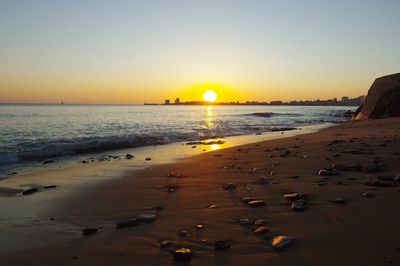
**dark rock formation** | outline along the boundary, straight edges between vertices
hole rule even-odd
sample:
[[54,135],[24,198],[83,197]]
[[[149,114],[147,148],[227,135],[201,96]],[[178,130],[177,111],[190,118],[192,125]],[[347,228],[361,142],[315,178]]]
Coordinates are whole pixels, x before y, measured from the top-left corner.
[[378,119],[387,117],[400,116],[400,73],[390,75],[381,77],[376,79],[370,88],[367,96],[364,103],[360,107],[356,112],[353,117],[354,121],[355,120]]

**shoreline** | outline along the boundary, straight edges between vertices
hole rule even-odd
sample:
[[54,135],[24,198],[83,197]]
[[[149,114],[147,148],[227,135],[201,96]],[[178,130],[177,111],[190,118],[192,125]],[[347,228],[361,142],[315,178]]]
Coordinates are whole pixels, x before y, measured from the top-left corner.
[[[362,183],[364,177],[374,177],[381,173],[342,172],[336,177],[318,177],[317,170],[330,166],[333,162],[348,163],[352,162],[365,163],[377,156],[383,157],[388,166],[384,174],[400,173],[399,168],[394,162],[399,158],[395,151],[399,146],[399,119],[387,119],[374,121],[348,122],[305,135],[251,143],[197,155],[169,164],[164,164],[133,172],[122,178],[110,179],[85,189],[77,189],[75,196],[67,200],[61,199],[55,206],[49,203],[48,209],[37,217],[55,219],[48,222],[58,229],[54,240],[57,245],[40,247],[37,243],[26,249],[22,249],[0,255],[4,262],[25,265],[38,265],[52,263],[62,265],[77,264],[112,265],[174,263],[169,251],[179,246],[192,248],[193,254],[192,265],[203,265],[209,263],[229,265],[239,265],[243,263],[289,265],[296,263],[311,265],[318,265],[384,264],[400,262],[396,244],[399,234],[396,229],[396,223],[400,218],[393,210],[398,209],[400,202],[392,199],[399,194],[396,187],[379,188],[373,191]],[[311,197],[306,210],[300,213],[291,211],[282,197],[283,191],[296,191],[307,194]],[[116,222],[136,215],[141,212],[158,214],[155,222],[120,231],[114,229]],[[282,252],[273,251],[270,246],[271,237],[277,234],[287,234],[297,239],[293,246]],[[240,226],[237,221],[242,218],[265,219],[271,232],[260,235],[253,234],[254,226]],[[266,201],[266,207],[250,208],[243,204],[240,199],[245,196],[255,197]],[[233,248],[220,252],[214,251],[212,243],[218,238],[231,240]],[[97,226],[100,232],[88,238],[82,238],[80,230],[86,226]],[[339,206],[329,202],[329,197],[344,197],[347,203]],[[222,184],[233,182],[239,186],[234,191],[223,191]],[[160,249],[159,240],[171,239],[173,244],[166,249]],[[378,195],[371,199],[360,197],[364,191],[371,191]],[[257,180],[262,176],[268,177],[268,184],[260,185]],[[167,177],[170,172],[184,173],[183,177]],[[44,196],[48,192],[31,195],[30,201]],[[187,229],[189,236],[179,237],[177,232]],[[204,230],[198,231],[193,227],[199,223],[204,224]],[[346,153],[352,150],[366,151],[366,154]],[[169,192],[165,186],[176,185],[175,191]],[[370,236],[375,241],[365,242],[365,234]],[[216,209],[207,209],[209,204],[217,204]],[[281,148],[291,151],[283,156]],[[162,206],[163,210],[153,210],[154,206]],[[376,154],[367,154],[368,149],[373,149]],[[331,141],[338,139],[337,143],[327,146]],[[340,252],[341,256],[333,256],[335,252]],[[296,175],[300,177],[294,179],[288,177]],[[27,231],[32,230],[27,222]],[[32,234],[36,237],[51,238]],[[20,257],[24,253],[28,258]]]
[[[195,141],[186,141],[155,145],[150,145],[127,148],[116,149],[91,153],[87,153],[50,158],[51,163],[35,162],[18,163],[1,169],[4,174],[0,177],[0,181],[10,178],[24,178],[32,172],[39,172],[41,175],[43,171],[52,170],[73,168],[80,167],[75,164],[80,164],[85,161],[85,166],[92,166],[102,168],[101,163],[106,168],[119,163],[118,167],[123,167],[127,165],[139,168],[147,167],[149,165],[171,163],[183,158],[219,149],[224,149],[229,147],[262,141],[269,139],[282,138],[293,135],[309,133],[328,127],[336,125],[335,123],[322,123],[296,127],[292,130],[265,131],[258,134],[248,134],[207,139]],[[204,144],[197,144],[197,142],[202,142],[215,141],[219,140],[223,141],[214,145]],[[124,157],[128,154],[132,154],[133,158],[128,160]],[[158,158],[156,160],[144,161],[148,157]],[[174,150],[175,154],[171,156],[168,150]],[[194,145],[196,149],[191,149]]]

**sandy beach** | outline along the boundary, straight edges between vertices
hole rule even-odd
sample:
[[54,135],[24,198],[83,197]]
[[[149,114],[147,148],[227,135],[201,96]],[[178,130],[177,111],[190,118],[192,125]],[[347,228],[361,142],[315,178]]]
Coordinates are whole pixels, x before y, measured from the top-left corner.
[[[18,240],[20,248],[0,254],[2,265],[171,265],[185,263],[195,265],[398,265],[400,261],[400,247],[398,225],[400,220],[399,179],[400,120],[396,118],[371,121],[351,121],[314,133],[256,143],[214,151],[184,159],[176,163],[156,166],[81,189],[72,195],[52,204],[38,216],[59,229],[57,234],[40,233],[40,227],[33,227],[34,237],[27,235]],[[308,196],[304,211],[291,210],[291,203],[282,196],[290,192],[297,192]],[[134,227],[116,229],[116,223],[134,218],[141,214],[154,214],[158,217],[152,222],[140,222]],[[278,235],[293,237],[293,243],[279,252],[271,246],[271,240]],[[174,260],[173,251],[182,247],[191,249],[193,255],[188,263]],[[246,197],[265,202],[264,206],[252,207],[242,200]],[[216,240],[226,240],[230,247],[223,250],[214,249]],[[87,227],[99,229],[94,235],[82,236],[82,230]],[[227,190],[222,187],[231,182],[237,187]],[[171,244],[161,247],[160,243],[165,240],[170,240]],[[324,176],[319,175],[320,169],[327,169]],[[34,200],[35,195],[31,195],[28,200]],[[259,226],[265,228],[254,232]],[[257,225],[252,222],[258,220]]]

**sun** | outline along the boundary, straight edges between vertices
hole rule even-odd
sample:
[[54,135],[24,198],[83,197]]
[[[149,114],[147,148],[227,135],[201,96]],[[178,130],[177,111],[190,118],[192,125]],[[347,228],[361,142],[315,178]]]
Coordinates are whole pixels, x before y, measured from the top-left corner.
[[212,103],[216,101],[217,99],[217,95],[215,91],[211,90],[206,90],[208,91],[204,92],[203,97],[204,101],[206,101]]

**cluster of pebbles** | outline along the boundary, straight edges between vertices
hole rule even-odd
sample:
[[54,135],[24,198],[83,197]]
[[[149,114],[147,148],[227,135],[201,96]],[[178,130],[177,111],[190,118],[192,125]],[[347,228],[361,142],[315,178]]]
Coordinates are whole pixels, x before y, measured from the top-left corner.
[[[341,175],[341,172],[360,172],[370,174],[386,170],[387,163],[380,158],[375,158],[364,164],[354,163],[342,164],[334,163],[329,167],[317,170],[317,175],[323,178],[318,184],[323,185],[324,181]],[[306,210],[310,197],[306,194],[293,191],[286,191],[282,196],[288,203],[289,208],[295,212],[301,212]],[[263,236],[272,232],[266,220],[261,218],[253,219],[244,218],[237,221],[241,226],[250,228],[254,235]],[[374,178],[366,178],[363,183],[367,186],[381,187],[394,186],[398,186],[400,182],[400,175],[380,175]],[[115,225],[117,229],[136,226],[141,222],[153,222],[158,218],[152,214],[142,214],[132,219],[119,222]],[[296,239],[293,237],[285,235],[277,235],[270,237],[272,247],[277,250],[283,250],[294,243]],[[299,150],[290,150],[285,148],[265,149],[268,154],[267,158],[292,156],[306,159],[307,155],[299,155]],[[180,248],[170,250],[175,260],[182,261],[187,261],[191,259],[193,254],[192,250],[186,247],[178,247]],[[266,206],[266,202],[262,199],[250,197],[242,197],[241,202],[247,206],[257,208]],[[220,239],[213,242],[214,249],[219,251],[231,248],[232,244],[229,240],[224,239]],[[362,154],[374,154],[371,149],[347,150],[341,151],[341,153]],[[229,192],[237,189],[239,185],[232,182],[222,184],[222,189]],[[336,139],[326,144],[330,151],[334,151],[334,147],[339,144],[344,144],[343,140]],[[260,185],[273,184],[267,176],[260,176],[257,182]],[[328,200],[334,204],[345,204],[347,200],[341,197],[335,197]],[[160,248],[168,248],[173,242],[169,239],[160,241]],[[97,232],[97,228],[84,228],[83,235],[90,235]],[[180,178],[185,176],[181,173],[171,172],[168,177],[173,178]],[[363,192],[361,197],[370,198],[375,197],[371,191]],[[253,176],[260,172],[258,168],[251,168],[247,173]],[[171,193],[179,186],[175,185],[168,185],[164,187]],[[243,169],[232,164],[222,168],[223,170],[234,169]],[[191,234],[187,231],[183,230],[178,233],[179,237],[186,237]],[[202,224],[198,224],[193,227],[197,230],[204,230],[206,227]],[[249,148],[240,148],[236,151],[248,153]],[[211,204],[206,207],[212,209],[218,208],[218,204]],[[339,150],[333,154],[333,157],[339,157]],[[289,178],[296,179],[300,177],[297,174]],[[188,143],[188,145],[199,144],[203,143]],[[277,172],[271,171],[270,176]],[[222,154],[217,154],[216,157],[222,156]],[[297,145],[292,148],[297,149]]]

